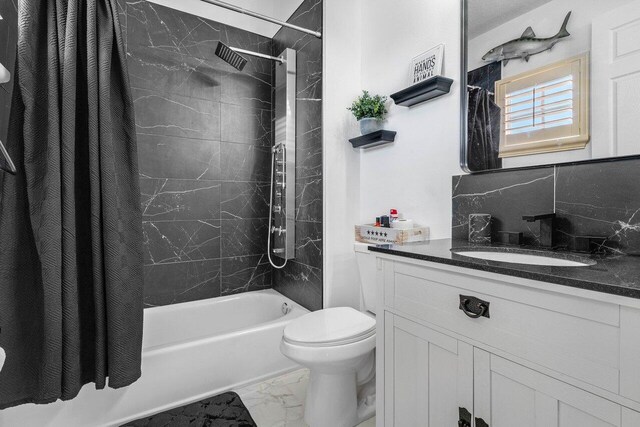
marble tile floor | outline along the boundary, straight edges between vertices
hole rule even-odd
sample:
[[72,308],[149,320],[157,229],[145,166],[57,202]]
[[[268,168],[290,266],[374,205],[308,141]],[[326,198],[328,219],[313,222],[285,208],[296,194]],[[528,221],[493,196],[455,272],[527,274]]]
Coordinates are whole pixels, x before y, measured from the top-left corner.
[[[304,421],[304,403],[309,376],[309,370],[301,369],[296,371],[236,390],[256,423],[260,427],[309,427]],[[375,427],[375,417],[364,422],[356,427]]]

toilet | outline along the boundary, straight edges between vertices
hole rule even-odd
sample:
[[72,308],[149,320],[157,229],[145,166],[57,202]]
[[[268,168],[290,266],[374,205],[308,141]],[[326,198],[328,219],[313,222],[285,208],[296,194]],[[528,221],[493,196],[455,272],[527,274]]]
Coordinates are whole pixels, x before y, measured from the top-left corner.
[[376,336],[375,305],[376,281],[375,256],[368,251],[368,244],[356,243],[355,248],[360,275],[361,303],[361,311],[348,307],[338,307],[328,308],[310,313],[295,320],[285,327],[280,348],[285,356],[310,370],[310,378],[305,405],[305,421],[312,427],[352,427],[374,415],[375,411],[375,348]]

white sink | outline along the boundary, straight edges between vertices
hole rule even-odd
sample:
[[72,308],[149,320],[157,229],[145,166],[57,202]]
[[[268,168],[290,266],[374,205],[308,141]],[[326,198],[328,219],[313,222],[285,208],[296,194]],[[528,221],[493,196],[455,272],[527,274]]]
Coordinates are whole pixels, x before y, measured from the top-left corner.
[[460,251],[454,251],[455,254],[468,257],[500,262],[533,265],[565,267],[584,267],[594,265],[595,262],[584,258],[584,262],[576,260],[552,257],[543,255],[537,255],[528,253],[489,251],[474,251],[462,250]]

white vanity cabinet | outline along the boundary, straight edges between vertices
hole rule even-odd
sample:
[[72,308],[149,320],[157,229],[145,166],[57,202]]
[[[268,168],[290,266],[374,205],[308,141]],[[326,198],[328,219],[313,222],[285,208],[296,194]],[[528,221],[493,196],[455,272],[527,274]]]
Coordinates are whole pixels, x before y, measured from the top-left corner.
[[[640,427],[640,300],[496,274],[376,253],[378,257],[378,340],[377,347],[378,389],[377,427],[445,427],[449,426],[474,427],[598,427],[603,426]],[[461,295],[489,303],[487,317],[471,318],[461,310]]]
[[[385,313],[385,376],[386,389],[384,405],[384,426],[455,426],[459,416],[459,402],[466,402],[468,408],[472,408],[473,396],[473,347],[447,335],[390,313]],[[379,424],[382,419],[379,412],[377,419]]]
[[625,427],[640,426],[640,414],[607,399],[598,396],[491,353],[474,348],[474,415],[477,427],[485,425],[494,426],[543,427]]

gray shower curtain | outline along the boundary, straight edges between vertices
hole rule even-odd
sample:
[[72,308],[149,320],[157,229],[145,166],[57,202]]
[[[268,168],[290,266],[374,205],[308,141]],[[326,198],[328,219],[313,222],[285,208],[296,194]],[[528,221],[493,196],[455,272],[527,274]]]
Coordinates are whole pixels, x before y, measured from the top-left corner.
[[141,376],[142,304],[142,237],[133,106],[115,0],[20,0],[18,49],[8,144],[8,150],[18,169],[17,176],[3,174],[0,198],[0,345],[7,353],[6,363],[0,374],[0,409],[28,402],[43,403],[74,398],[84,384],[94,382],[97,388],[127,386]]

